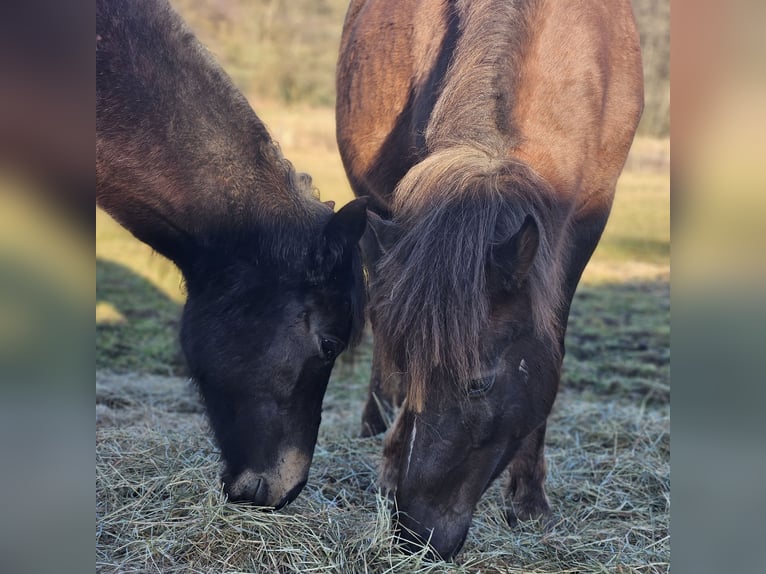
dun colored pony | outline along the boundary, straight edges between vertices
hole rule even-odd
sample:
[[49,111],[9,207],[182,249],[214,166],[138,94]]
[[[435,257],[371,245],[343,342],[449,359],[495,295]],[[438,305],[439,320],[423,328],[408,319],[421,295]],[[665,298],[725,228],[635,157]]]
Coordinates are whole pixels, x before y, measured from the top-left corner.
[[353,202],[336,213],[313,195],[310,177],[295,172],[239,91],[164,0],[98,0],[96,46],[97,67],[97,203],[137,237],[177,264],[185,279],[187,298],[182,317],[181,341],[190,371],[200,390],[225,464],[222,481],[230,499],[278,508],[294,499],[305,484],[316,440],[324,392],[336,357],[359,333],[363,323],[364,287],[357,243],[366,225],[365,201]]
[[375,343],[370,393],[363,417],[363,434],[382,432],[392,404],[402,406],[385,442],[382,483],[395,491],[397,531],[407,549],[426,543],[444,559],[454,556],[463,545],[477,501],[496,477],[507,470],[506,504],[508,522],[546,516],[551,512],[543,485],[546,472],[543,450],[546,424],[559,384],[569,309],[578,281],[605,227],[618,177],[625,161],[643,106],[642,72],[638,38],[629,0],[515,0],[355,0],[348,10],[343,32],[337,78],[337,137],[346,171],[356,194],[369,197],[374,215],[362,246],[371,277],[371,314]]

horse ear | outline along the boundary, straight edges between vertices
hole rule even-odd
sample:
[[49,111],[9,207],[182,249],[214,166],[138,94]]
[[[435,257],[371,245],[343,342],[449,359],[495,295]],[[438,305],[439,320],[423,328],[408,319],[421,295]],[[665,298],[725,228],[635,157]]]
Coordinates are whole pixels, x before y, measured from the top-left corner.
[[535,220],[531,215],[527,215],[518,232],[503,242],[493,247],[491,258],[493,266],[498,273],[502,288],[509,290],[516,289],[523,283],[530,271],[539,246],[540,239],[538,226]]
[[334,251],[345,252],[359,241],[365,230],[367,223],[367,198],[358,198],[348,203],[332,216],[325,228],[324,233],[328,249]]
[[368,215],[369,224],[361,243],[366,262],[376,262],[388,251],[398,238],[399,232],[398,226],[393,222],[382,218],[373,212],[370,211]]

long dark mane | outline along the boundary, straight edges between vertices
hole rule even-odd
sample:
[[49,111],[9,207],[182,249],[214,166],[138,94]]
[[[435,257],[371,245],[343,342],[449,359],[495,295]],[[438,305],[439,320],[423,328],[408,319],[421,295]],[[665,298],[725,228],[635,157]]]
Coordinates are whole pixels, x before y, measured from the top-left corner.
[[540,230],[540,245],[529,276],[534,327],[539,337],[555,340],[557,329],[557,314],[561,301],[561,273],[559,236],[565,224],[550,187],[523,164],[512,160],[493,158],[470,147],[448,149],[430,156],[411,170],[397,188],[397,219],[406,232],[384,256],[378,266],[378,295],[374,302],[377,334],[389,341],[398,342],[392,353],[405,358],[410,371],[405,375],[411,407],[421,404],[427,390],[424,386],[429,372],[438,368],[450,373],[455,380],[465,382],[475,377],[480,368],[480,339],[488,324],[489,306],[485,269],[493,246],[512,236],[520,227],[527,214],[534,216]]
[[509,156],[516,136],[512,120],[514,97],[512,88],[526,37],[528,10],[515,4],[481,1],[471,2],[457,1],[454,6],[461,34],[426,130],[427,157],[408,171],[396,188],[392,211],[403,235],[379,262],[377,298],[374,302],[377,334],[396,345],[387,360],[409,366],[404,376],[410,408],[422,409],[428,374],[436,368],[449,373],[452,380],[467,382],[480,371],[481,334],[488,327],[489,305],[486,278],[487,263],[493,247],[518,231],[527,214],[535,218],[540,231],[540,244],[529,278],[534,327],[538,336],[555,340],[561,303],[562,239],[566,237],[566,218],[552,188],[526,164]]

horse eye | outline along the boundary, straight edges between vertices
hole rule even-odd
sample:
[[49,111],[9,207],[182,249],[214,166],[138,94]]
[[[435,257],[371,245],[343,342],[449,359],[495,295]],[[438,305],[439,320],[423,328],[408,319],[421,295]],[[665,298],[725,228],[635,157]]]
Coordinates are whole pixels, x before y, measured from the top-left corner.
[[493,375],[472,380],[468,382],[468,397],[478,397],[487,393],[493,386],[496,380],[496,374],[491,374]]
[[328,361],[333,360],[341,353],[344,347],[344,343],[338,338],[330,336],[324,336],[321,340],[320,345],[323,358]]

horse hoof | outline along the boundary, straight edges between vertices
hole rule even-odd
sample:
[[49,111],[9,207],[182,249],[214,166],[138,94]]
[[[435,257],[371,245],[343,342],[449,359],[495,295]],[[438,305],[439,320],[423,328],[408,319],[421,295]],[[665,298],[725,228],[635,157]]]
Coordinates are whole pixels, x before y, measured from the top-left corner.
[[524,522],[539,521],[544,531],[550,531],[557,522],[550,508],[547,503],[533,505],[510,504],[506,507],[505,516],[507,522],[510,528],[514,528],[518,526],[519,522]]

